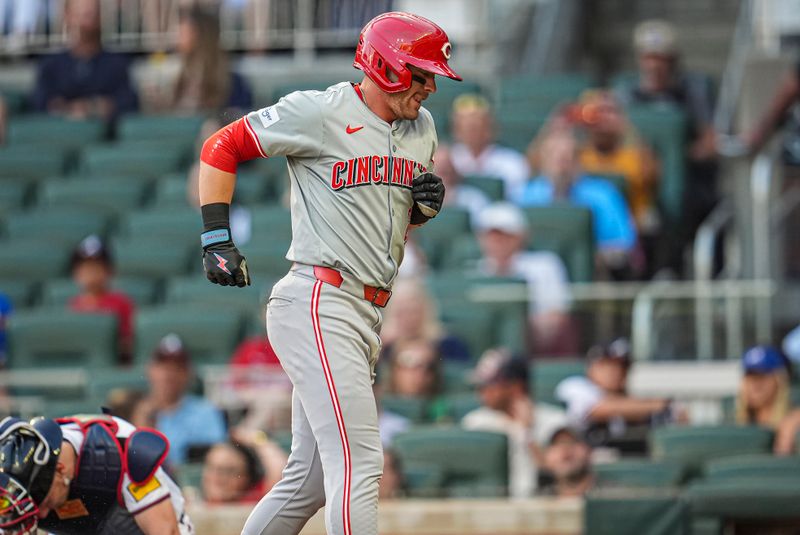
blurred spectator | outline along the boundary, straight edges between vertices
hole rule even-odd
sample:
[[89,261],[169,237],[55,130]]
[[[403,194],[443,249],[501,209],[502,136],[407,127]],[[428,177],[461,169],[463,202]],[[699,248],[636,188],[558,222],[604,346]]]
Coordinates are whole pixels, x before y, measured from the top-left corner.
[[201,492],[206,503],[213,504],[256,503],[267,492],[264,468],[255,451],[248,446],[235,442],[227,441],[212,446],[206,454],[203,465],[201,484]]
[[119,338],[119,362],[126,364],[130,363],[133,340],[133,321],[135,306],[132,300],[122,292],[112,290],[112,283],[114,275],[112,257],[105,244],[94,234],[81,241],[73,252],[71,260],[71,272],[73,280],[79,289],[79,293],[70,299],[68,305],[71,310],[83,313],[112,313],[117,319]]
[[382,444],[385,449],[390,447],[395,436],[400,433],[407,431],[411,425],[410,419],[391,411],[385,410],[381,401],[383,388],[380,381],[377,377],[373,383],[373,391],[377,406],[378,414],[378,425]]
[[407,341],[419,339],[428,341],[434,345],[436,353],[444,360],[466,361],[470,359],[469,348],[462,340],[446,332],[439,318],[438,311],[428,291],[420,280],[413,278],[405,278],[397,281],[393,288],[393,297],[384,312],[381,336],[384,354],[389,355],[393,352],[393,345]]
[[524,215],[518,207],[506,202],[500,202],[491,205],[479,214],[476,225],[476,229],[483,257],[478,264],[478,270],[483,274],[493,276],[517,277],[526,281],[529,291],[529,321],[533,334],[534,352],[542,354],[569,354],[578,351],[568,312],[570,297],[567,271],[560,257],[551,251],[526,251],[525,246],[528,240],[527,222]]
[[137,427],[155,427],[155,409],[151,401],[149,400],[147,392],[140,390],[125,388],[114,388],[107,394],[105,405],[110,411],[112,415],[123,419],[130,422]]
[[156,427],[169,439],[171,447],[167,460],[171,465],[178,465],[185,462],[189,446],[212,444],[223,441],[226,435],[226,428],[223,414],[208,401],[200,397],[188,393],[193,375],[190,356],[180,337],[175,334],[169,334],[162,339],[155,350],[147,368],[147,375],[150,386],[149,397],[156,410]]
[[440,393],[442,380],[440,362],[435,346],[425,339],[410,339],[394,343],[388,355],[390,368],[387,385],[385,390],[387,394],[405,397],[412,397],[431,398]]
[[21,51],[30,36],[35,33],[41,19],[46,11],[46,4],[41,0],[0,0],[0,30],[6,37],[5,52],[17,50]]
[[226,396],[235,399],[234,406],[244,405],[247,413],[237,427],[244,429],[262,430],[268,432],[290,429],[291,425],[291,407],[292,389],[291,382],[285,373],[266,335],[256,335],[243,340],[237,347],[229,362],[230,365],[221,390]]
[[[753,128],[742,135],[741,140],[745,150],[750,154],[755,154],[764,146],[776,129],[785,123],[790,111],[800,100],[800,61],[794,67],[791,72],[786,74],[770,101],[769,106],[758,120]],[[800,136],[800,132],[794,132],[795,136]]]
[[644,105],[684,111],[689,121],[689,145],[687,151],[687,169],[682,218],[679,227],[670,233],[672,239],[664,261],[677,271],[681,271],[683,247],[691,241],[697,228],[717,203],[716,178],[717,139],[713,126],[713,97],[709,77],[681,70],[679,48],[673,26],[664,20],[648,20],[637,25],[634,31],[634,47],[636,51],[639,70],[638,81],[620,86],[618,93],[621,102],[626,107]]
[[564,201],[590,209],[593,216],[595,239],[598,249],[599,264],[607,269],[614,278],[628,278],[630,274],[630,260],[636,241],[636,231],[633,218],[624,198],[615,186],[605,180],[588,176],[581,170],[578,158],[578,145],[574,128],[547,128],[536,141],[540,175],[528,182],[518,201],[523,206],[548,205]]
[[[148,98],[153,100],[147,104],[152,108],[184,113],[196,113],[201,111],[235,109],[234,115],[240,115],[242,111],[249,111],[252,106],[252,95],[243,78],[231,70],[228,54],[221,48],[219,15],[207,8],[195,4],[181,9],[179,19],[177,38],[177,52],[180,57],[181,65],[177,80],[169,95],[149,95]],[[236,118],[232,115],[228,120]]]
[[585,92],[578,106],[580,122],[587,130],[588,137],[579,150],[581,167],[589,174],[606,175],[619,175],[624,178],[627,191],[627,197],[637,228],[640,240],[645,247],[647,257],[651,264],[655,253],[655,239],[661,224],[657,206],[657,195],[658,163],[652,151],[638,136],[634,128],[628,122],[614,95],[610,92],[593,90]]
[[406,485],[402,469],[401,461],[394,451],[388,448],[384,448],[384,464],[383,473],[379,485],[379,500],[393,499],[403,497],[406,492]]
[[610,344],[593,346],[587,353],[587,365],[586,376],[575,376],[564,379],[557,385],[555,393],[557,399],[566,405],[571,424],[587,432],[587,440],[594,446],[601,445],[624,437],[632,427],[647,427],[680,420],[683,416],[677,408],[667,399],[634,398],[627,394],[627,380],[630,367],[629,342],[624,339],[618,339]]
[[456,98],[453,104],[452,121],[453,135],[456,142],[451,148],[452,164],[461,176],[473,175],[500,178],[505,182],[505,194],[507,199],[512,200],[516,198],[530,174],[527,162],[523,155],[512,149],[495,144],[495,127],[491,109],[486,99],[478,95],[464,94]]
[[434,167],[437,174],[441,177],[446,188],[444,206],[451,206],[465,209],[469,212],[471,223],[474,225],[479,213],[490,204],[489,198],[480,190],[472,186],[463,184],[463,178],[453,165],[452,152],[449,146],[445,144],[439,144],[434,156]]
[[680,56],[675,31],[672,25],[665,20],[646,20],[637,25],[634,31],[634,45],[637,55],[639,77],[636,82],[621,86],[618,95],[623,105],[653,104],[665,106],[673,106],[686,112],[690,122],[691,134],[690,159],[699,161],[712,159],[716,157],[715,134],[712,123],[713,117],[713,106],[711,90],[707,78],[698,74],[683,72],[680,65]]
[[130,81],[128,60],[122,56],[104,51],[101,45],[100,13],[98,0],[68,0],[65,5],[65,18],[68,41],[68,50],[42,59],[39,65],[32,101],[34,109],[77,119],[94,118],[111,119],[123,113],[135,111],[138,105],[137,98]]
[[543,471],[552,479],[552,483],[543,488],[543,494],[559,497],[566,497],[583,496],[593,485],[594,479],[591,467],[591,449],[580,431],[569,427],[562,427],[553,433],[545,450],[544,457]]
[[534,403],[528,393],[528,369],[525,360],[514,358],[500,350],[489,350],[481,358],[474,371],[473,379],[477,386],[482,406],[470,412],[463,417],[461,424],[465,429],[505,433],[509,439],[509,472],[510,496],[520,498],[531,496],[536,488],[538,469],[542,461],[542,449],[555,429],[566,425],[566,415],[561,409],[542,403]]
[[7,366],[8,357],[8,353],[6,329],[6,325],[9,317],[13,310],[13,306],[10,300],[6,294],[0,292],[0,368]]
[[790,391],[789,376],[784,358],[777,349],[767,346],[756,346],[747,350],[742,357],[743,375],[736,401],[736,423],[742,425],[758,425],[777,430],[790,411]]

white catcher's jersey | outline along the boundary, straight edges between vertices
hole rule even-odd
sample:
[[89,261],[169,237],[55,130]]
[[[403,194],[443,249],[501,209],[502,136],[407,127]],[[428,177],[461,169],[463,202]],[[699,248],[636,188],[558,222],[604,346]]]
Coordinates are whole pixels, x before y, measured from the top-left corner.
[[342,82],[322,91],[305,91],[290,93],[273,105],[248,114],[246,119],[264,157],[283,155],[287,157],[291,186],[292,242],[286,259],[304,264],[328,266],[348,272],[365,284],[390,288],[402,260],[412,204],[411,190],[413,178],[432,168],[432,158],[438,142],[431,114],[422,107],[416,121],[399,120],[389,124],[378,117],[368,108],[350,82]]

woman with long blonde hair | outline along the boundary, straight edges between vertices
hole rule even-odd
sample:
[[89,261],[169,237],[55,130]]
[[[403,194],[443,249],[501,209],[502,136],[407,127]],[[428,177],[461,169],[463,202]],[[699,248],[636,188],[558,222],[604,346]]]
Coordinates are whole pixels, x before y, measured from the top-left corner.
[[790,412],[790,391],[789,376],[785,360],[776,349],[766,346],[755,346],[744,353],[742,360],[744,373],[736,400],[735,417],[736,423],[742,425],[758,425],[777,430]]

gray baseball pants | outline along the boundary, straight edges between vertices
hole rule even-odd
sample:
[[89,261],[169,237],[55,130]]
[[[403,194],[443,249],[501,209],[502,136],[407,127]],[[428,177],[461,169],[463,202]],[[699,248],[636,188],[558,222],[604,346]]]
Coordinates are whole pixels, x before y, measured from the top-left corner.
[[377,508],[379,480],[382,474],[383,458],[378,428],[377,408],[372,389],[374,371],[380,348],[379,330],[382,317],[380,309],[363,298],[363,285],[345,275],[340,288],[316,279],[311,266],[297,265],[274,286],[267,308],[267,328],[270,342],[293,384],[292,442],[291,453],[280,482],[257,504],[245,524],[241,535],[294,535],[299,533],[309,518],[326,504],[325,521],[328,535],[377,535]]

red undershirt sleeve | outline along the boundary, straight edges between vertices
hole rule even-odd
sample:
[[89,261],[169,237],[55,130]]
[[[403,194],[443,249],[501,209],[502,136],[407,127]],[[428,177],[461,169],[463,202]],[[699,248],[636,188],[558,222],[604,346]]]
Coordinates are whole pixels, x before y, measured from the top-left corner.
[[244,117],[220,129],[207,139],[203,145],[201,153],[201,161],[220,170],[231,173],[236,173],[238,163],[250,160],[259,157],[267,157],[251,127],[247,122],[248,118]]

